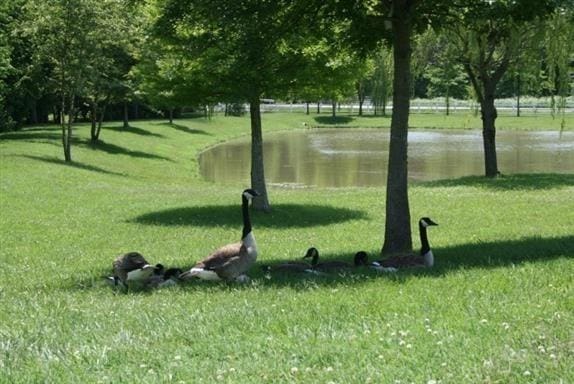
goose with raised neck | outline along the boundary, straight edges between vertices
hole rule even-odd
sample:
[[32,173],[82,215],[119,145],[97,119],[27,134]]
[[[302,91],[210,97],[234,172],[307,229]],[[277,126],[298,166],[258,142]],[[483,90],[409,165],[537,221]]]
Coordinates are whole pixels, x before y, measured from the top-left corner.
[[428,240],[427,229],[430,226],[437,226],[438,224],[428,217],[424,217],[419,220],[419,232],[421,245],[421,249],[419,255],[394,256],[389,258],[374,262],[370,265],[376,269],[387,272],[394,272],[400,268],[415,267],[423,267],[430,268],[434,266],[434,257]]
[[196,263],[194,267],[180,275],[179,278],[183,280],[197,279],[208,280],[233,280],[244,281],[248,279],[245,273],[256,261],[258,252],[255,238],[253,234],[249,210],[249,202],[260,194],[252,189],[245,189],[242,194],[242,208],[243,226],[241,240],[236,243],[226,245],[216,250],[202,260]]

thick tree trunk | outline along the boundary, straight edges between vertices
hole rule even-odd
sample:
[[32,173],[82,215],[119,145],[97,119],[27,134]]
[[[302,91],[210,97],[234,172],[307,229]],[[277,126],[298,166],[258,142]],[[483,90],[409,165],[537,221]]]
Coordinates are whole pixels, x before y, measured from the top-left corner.
[[309,115],[310,113],[309,102],[306,102],[306,115]]
[[317,114],[320,114],[320,107],[321,103],[319,100],[317,103]]
[[485,177],[495,177],[498,175],[497,160],[495,137],[496,136],[495,121],[497,117],[497,111],[494,105],[494,95],[487,93],[481,103],[481,114],[483,129],[484,162],[485,166]]
[[337,105],[336,101],[332,101],[332,117],[334,118],[336,117],[336,113]]
[[261,122],[260,103],[259,98],[255,98],[250,101],[250,110],[252,145],[251,152],[251,187],[259,192],[260,196],[256,197],[253,201],[253,208],[267,212],[270,212],[270,207],[266,188],[264,172],[263,151],[262,126]]
[[169,108],[169,124],[173,124],[173,108]]
[[385,237],[382,249],[382,254],[390,254],[403,253],[412,251],[412,240],[410,224],[410,216],[408,192],[407,142],[411,84],[410,62],[411,54],[411,27],[409,17],[409,8],[405,0],[394,2],[395,13],[392,22],[394,55],[393,108],[391,126],[386,197]]

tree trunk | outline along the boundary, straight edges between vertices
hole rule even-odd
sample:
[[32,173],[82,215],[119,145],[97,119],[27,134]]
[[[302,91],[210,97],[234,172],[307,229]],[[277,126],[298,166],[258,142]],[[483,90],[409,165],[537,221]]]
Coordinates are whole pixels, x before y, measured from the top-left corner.
[[125,129],[129,128],[129,118],[128,120],[129,115],[128,106],[128,102],[126,101],[124,101],[124,105],[123,122],[123,128]]
[[107,105],[107,100],[104,104],[100,113],[97,127],[95,136],[96,140],[99,140],[99,136],[101,132],[102,125],[105,114],[106,109]]
[[332,117],[334,118],[336,117],[336,113],[337,105],[336,101],[332,101]]
[[321,103],[319,100],[317,103],[317,114],[320,114],[320,107]]
[[98,139],[97,134],[97,103],[94,101],[92,101],[90,107],[91,105],[91,128],[90,133],[91,141],[95,143]]
[[263,151],[262,129],[260,107],[260,99],[257,97],[250,100],[251,137],[252,135],[251,162],[251,187],[257,191],[260,195],[253,200],[253,208],[266,212],[270,212],[270,207],[266,188],[264,172]]
[[519,117],[520,117],[520,105],[521,87],[521,78],[519,73],[517,76],[517,112],[516,116]]
[[406,0],[393,2],[395,15],[392,21],[393,41],[394,72],[393,89],[393,110],[391,124],[386,199],[385,235],[382,253],[387,254],[403,253],[412,251],[412,240],[410,224],[410,214],[408,196],[407,144],[411,83],[410,63],[411,55],[411,27],[409,14],[410,10]]
[[309,106],[309,102],[306,102],[306,115],[309,115],[310,113]]
[[65,112],[66,108],[65,95],[62,98],[61,118],[62,140],[65,162],[72,162],[71,151],[71,144],[72,130],[73,118],[75,111],[74,106],[75,100],[74,96],[70,96],[70,103],[68,113],[68,119],[67,124],[65,118]]
[[483,142],[484,150],[485,172],[485,176],[493,178],[498,175],[496,146],[495,141],[496,132],[495,125],[495,121],[497,117],[497,111],[494,105],[494,94],[491,92],[485,92],[485,96],[481,102],[481,114],[483,129]]
[[169,124],[173,124],[173,108],[169,108]]

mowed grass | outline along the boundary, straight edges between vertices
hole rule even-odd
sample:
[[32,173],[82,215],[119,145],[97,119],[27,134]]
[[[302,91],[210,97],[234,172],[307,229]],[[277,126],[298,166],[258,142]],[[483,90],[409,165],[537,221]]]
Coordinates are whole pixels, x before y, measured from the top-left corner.
[[[315,245],[326,259],[348,259],[361,248],[375,258],[383,242],[385,188],[303,189],[270,188],[272,214],[253,213],[254,230],[261,252],[250,284],[198,283],[146,292],[117,293],[102,281],[116,255],[136,249],[152,261],[170,266],[188,266],[221,244],[238,240],[241,231],[240,194],[246,184],[219,186],[199,179],[196,155],[207,147],[233,137],[249,134],[249,118],[217,117],[211,120],[198,119],[178,120],[173,126],[160,121],[135,121],[129,130],[120,129],[120,123],[107,123],[97,147],[88,143],[89,128],[81,124],[76,130],[72,165],[63,163],[58,127],[37,127],[0,135],[0,383],[70,382],[137,383],[555,383],[574,383],[574,175],[509,175],[492,181],[476,177],[411,185],[409,189],[415,248],[419,246],[416,224],[418,217],[429,216],[440,224],[428,231],[437,262],[433,270],[414,270],[386,276],[366,270],[338,276],[264,276],[259,265],[302,257],[307,248]],[[312,114],[264,114],[264,136],[275,130],[302,129],[302,123],[317,124]],[[412,115],[412,126],[463,127],[465,116]],[[554,119],[523,117],[509,125],[553,130]],[[359,126],[384,126],[372,118],[352,118],[343,124]]]

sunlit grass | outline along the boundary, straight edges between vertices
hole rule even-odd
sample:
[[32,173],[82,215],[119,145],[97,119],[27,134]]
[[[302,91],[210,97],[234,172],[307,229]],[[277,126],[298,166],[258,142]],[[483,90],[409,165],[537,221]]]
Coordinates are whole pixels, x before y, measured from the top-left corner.
[[[253,213],[254,231],[262,251],[251,284],[194,284],[148,292],[116,293],[102,282],[101,276],[109,273],[114,255],[136,249],[153,262],[186,267],[219,245],[239,239],[240,229],[239,195],[244,185],[220,186],[202,181],[197,174],[197,154],[208,146],[249,132],[249,118],[181,119],[174,127],[159,121],[134,122],[128,132],[108,123],[97,146],[89,145],[87,125],[76,129],[72,164],[63,164],[58,128],[44,127],[0,135],[0,383],[50,382],[181,382],[416,383],[566,383],[574,381],[574,282],[574,184],[572,175],[511,175],[491,181],[477,177],[412,185],[409,189],[412,219],[428,215],[440,224],[428,232],[438,265],[432,270],[405,271],[391,276],[362,271],[343,276],[264,276],[259,265],[302,257],[307,247],[316,246],[325,258],[348,259],[360,248],[375,256],[382,245],[385,188],[301,189],[270,188],[272,214]],[[313,115],[264,114],[264,132],[304,127],[301,122],[314,123]],[[427,115],[413,115],[413,125],[429,120]],[[509,124],[534,126],[521,120]],[[366,125],[354,118],[348,124]]]

